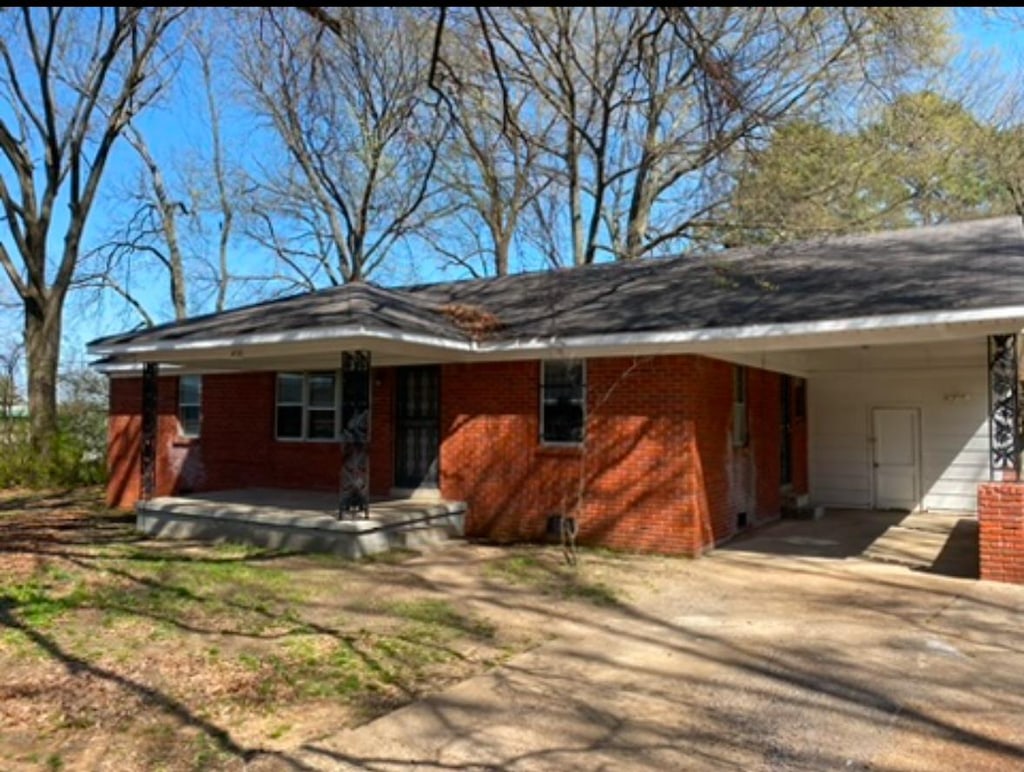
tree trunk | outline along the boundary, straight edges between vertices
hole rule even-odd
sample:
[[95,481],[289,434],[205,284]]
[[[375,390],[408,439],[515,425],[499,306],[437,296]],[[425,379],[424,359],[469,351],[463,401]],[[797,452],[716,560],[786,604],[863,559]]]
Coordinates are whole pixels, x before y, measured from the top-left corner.
[[495,261],[495,272],[497,276],[506,276],[509,272],[509,258],[512,233],[512,229],[495,232],[494,237]]
[[586,256],[583,231],[583,220],[582,187],[579,169],[579,159],[576,153],[575,143],[571,142],[570,150],[567,159],[569,167],[569,190],[573,261],[573,265],[584,265]]
[[62,305],[51,298],[41,301],[31,297],[24,300],[25,318],[25,337],[27,372],[27,386],[32,446],[39,462],[39,470],[45,474],[49,472],[53,457],[57,432],[57,378],[61,332]]

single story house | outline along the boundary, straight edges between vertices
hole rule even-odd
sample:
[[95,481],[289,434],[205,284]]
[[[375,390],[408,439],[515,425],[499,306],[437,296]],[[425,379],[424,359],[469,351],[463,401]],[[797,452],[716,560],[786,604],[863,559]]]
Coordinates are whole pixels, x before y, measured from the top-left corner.
[[[466,504],[467,534],[501,541],[544,538],[553,517],[573,518],[581,543],[693,555],[797,505],[975,512],[982,482],[1015,479],[1019,466],[1017,335],[1024,326],[1024,233],[1019,219],[1007,217],[778,246],[395,288],[355,283],[92,341],[90,351],[110,375],[109,502],[127,508],[143,497],[251,487],[334,490],[344,487],[344,445],[369,475],[369,494],[380,497],[430,493]],[[346,433],[355,415],[367,419],[368,432]]]

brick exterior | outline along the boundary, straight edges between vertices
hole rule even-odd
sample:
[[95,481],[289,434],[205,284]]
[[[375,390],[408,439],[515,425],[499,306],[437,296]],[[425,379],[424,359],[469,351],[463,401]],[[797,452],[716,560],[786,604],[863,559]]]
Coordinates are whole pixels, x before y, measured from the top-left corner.
[[978,492],[979,547],[980,553],[980,578],[988,580],[1024,584],[1024,483],[1010,482],[994,482],[979,485]]
[[[177,414],[177,377],[160,377],[156,490],[157,496],[248,487],[271,487],[328,490],[338,490],[341,452],[337,443],[278,441],[274,436],[276,375],[259,373],[204,375],[202,384],[202,435],[196,439],[181,438]],[[108,502],[111,506],[132,507],[141,495],[141,379],[119,378],[111,380],[108,440]],[[391,372],[375,369],[372,384],[371,469],[371,493],[386,494],[391,487],[392,449],[392,421]]]
[[[745,448],[732,447],[732,364],[697,356],[665,356],[639,359],[596,359],[588,361],[587,440],[582,448],[545,447],[539,443],[539,363],[454,364],[443,367],[441,485],[445,497],[467,501],[469,534],[503,541],[543,539],[549,515],[576,516],[582,543],[666,553],[695,554],[736,533],[738,512],[746,512],[748,525],[760,524],[778,518],[780,506],[780,376],[764,371],[749,369],[748,393],[750,440]],[[806,457],[796,459],[800,479],[806,479]]]
[[[441,366],[440,486],[443,497],[468,502],[468,535],[500,541],[543,540],[550,515],[569,515],[578,519],[581,543],[674,554],[695,554],[736,534],[741,511],[751,526],[777,519],[780,509],[781,377],[772,372],[748,369],[748,444],[735,448],[732,441],[733,365],[700,356],[592,359],[587,362],[587,439],[582,447],[549,447],[539,443],[539,362],[450,364]],[[274,373],[204,375],[202,437],[192,441],[180,439],[176,415],[177,378],[160,378],[157,495],[251,486],[337,489],[340,459],[335,443],[285,442],[274,440]],[[139,379],[114,379],[111,386],[108,501],[115,506],[132,506],[140,494],[139,466],[141,387]],[[394,370],[374,369],[371,452],[371,491],[386,494],[393,480]],[[793,489],[807,491],[806,424],[798,419],[793,426]]]

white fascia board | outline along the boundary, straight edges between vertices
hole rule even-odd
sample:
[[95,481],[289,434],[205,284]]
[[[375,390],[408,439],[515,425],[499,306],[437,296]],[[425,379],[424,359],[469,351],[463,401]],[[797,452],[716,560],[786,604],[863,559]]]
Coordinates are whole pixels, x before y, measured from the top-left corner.
[[151,343],[139,343],[93,345],[88,347],[89,353],[100,356],[139,356],[140,360],[148,359],[144,355],[168,352],[219,352],[245,348],[287,344],[311,344],[344,341],[347,346],[355,347],[370,344],[374,341],[388,341],[458,351],[467,351],[472,349],[470,342],[447,339],[443,337],[397,331],[371,330],[361,327],[336,327],[301,329],[278,333],[259,333],[247,335],[180,341],[158,341]]
[[245,356],[244,349],[297,344],[306,350],[342,346],[348,348],[371,348],[375,342],[397,344],[444,353],[447,360],[542,358],[546,356],[582,355],[593,356],[629,353],[652,353],[772,350],[906,342],[937,336],[962,337],[965,333],[986,334],[1024,329],[1024,305],[992,308],[882,315],[802,322],[666,331],[603,334],[562,337],[557,336],[494,342],[461,341],[423,334],[368,329],[364,327],[336,327],[185,341],[157,341],[152,343],[94,346],[89,348],[91,354],[120,356],[138,361],[185,361],[220,356]]

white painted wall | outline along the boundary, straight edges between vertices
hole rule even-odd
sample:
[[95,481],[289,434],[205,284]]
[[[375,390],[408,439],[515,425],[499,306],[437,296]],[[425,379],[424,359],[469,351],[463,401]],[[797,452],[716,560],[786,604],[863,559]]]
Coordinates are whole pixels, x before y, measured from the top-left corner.
[[899,346],[824,351],[808,360],[808,397],[810,492],[813,504],[839,507],[870,508],[873,504],[872,436],[871,409],[875,407],[908,407],[920,410],[920,433],[921,509],[936,511],[976,511],[976,484],[988,479],[988,448],[986,343],[985,338],[909,347]]

